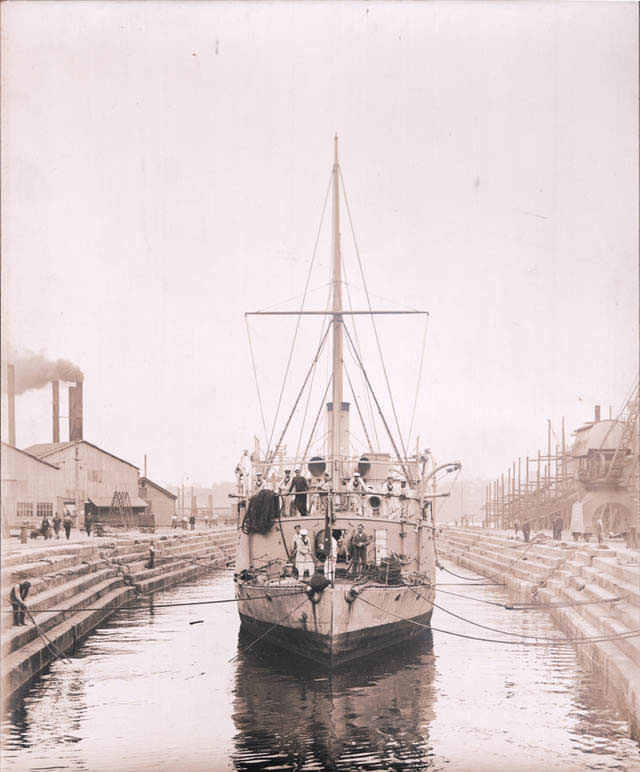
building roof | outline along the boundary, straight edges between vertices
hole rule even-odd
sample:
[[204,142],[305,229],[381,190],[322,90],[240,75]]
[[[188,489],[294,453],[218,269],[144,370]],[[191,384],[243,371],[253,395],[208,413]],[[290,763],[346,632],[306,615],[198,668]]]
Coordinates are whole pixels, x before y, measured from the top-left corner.
[[22,450],[3,441],[1,444],[4,452],[8,449],[24,455],[37,462],[43,464],[56,470],[60,470],[60,467],[47,461],[45,461],[27,450]]
[[[25,452],[31,455],[41,458],[45,457],[76,444],[75,442],[67,441],[68,442],[50,443],[41,443],[32,445],[26,448]],[[82,440],[78,443],[87,445],[123,463],[128,465],[137,470],[140,468],[123,459],[85,440]]]
[[624,424],[619,421],[608,419],[597,422],[589,423],[578,429],[575,433],[575,441],[571,449],[571,455],[574,457],[586,456],[589,450],[615,450],[621,441],[624,428]]
[[177,496],[159,485],[148,478],[143,476],[139,481],[141,485],[149,485],[165,495],[169,497],[174,500],[177,500]]
[[[112,497],[104,497],[98,496],[96,497],[89,497],[88,500],[95,506],[101,508],[111,508]],[[144,508],[148,507],[148,502],[139,497],[132,497],[130,500],[130,504],[132,508]]]

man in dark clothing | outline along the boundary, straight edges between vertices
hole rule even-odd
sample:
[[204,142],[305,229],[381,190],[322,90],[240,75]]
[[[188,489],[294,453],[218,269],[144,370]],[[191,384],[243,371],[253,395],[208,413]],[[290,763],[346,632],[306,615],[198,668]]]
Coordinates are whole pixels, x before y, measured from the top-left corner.
[[531,529],[531,526],[528,520],[525,520],[522,525],[522,530],[525,542],[529,542],[529,538]]
[[350,550],[352,562],[353,574],[355,577],[359,573],[364,573],[367,564],[366,555],[369,538],[364,531],[364,526],[361,522],[358,526],[356,532],[352,537],[350,543]]
[[85,527],[87,535],[90,536],[93,522],[92,524],[92,519],[90,514],[86,514],[85,519]]
[[69,514],[67,513],[64,518],[63,524],[65,532],[66,539],[69,540],[72,527],[72,520]]
[[306,492],[309,488],[307,481],[300,473],[300,469],[295,469],[295,474],[291,482],[289,489],[289,494],[295,489],[294,504],[301,516],[307,516],[307,496]]
[[49,519],[45,515],[41,522],[41,532],[45,540],[51,537],[51,527]]
[[10,591],[10,600],[13,610],[13,622],[15,626],[25,625],[25,611],[27,607],[24,601],[28,594],[31,584],[28,580],[23,582],[15,584]]
[[60,538],[60,533],[62,522],[60,516],[57,512],[53,520],[53,529],[57,540]]
[[191,531],[195,530],[196,517],[192,514],[189,519],[190,529]]

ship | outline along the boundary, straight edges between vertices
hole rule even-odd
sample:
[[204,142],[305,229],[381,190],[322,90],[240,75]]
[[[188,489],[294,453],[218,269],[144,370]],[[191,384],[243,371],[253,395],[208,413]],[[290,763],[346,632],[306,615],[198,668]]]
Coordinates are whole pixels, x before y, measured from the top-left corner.
[[[343,303],[343,270],[340,229],[341,176],[336,135],[331,175],[332,213],[330,299],[325,310],[249,312],[245,314],[312,314],[324,317],[327,323],[302,387],[278,441],[263,454],[258,446],[250,456],[246,450],[236,468],[238,539],[234,577],[235,595],[243,634],[256,644],[288,653],[330,669],[389,647],[400,646],[429,630],[435,591],[436,552],[435,499],[448,494],[437,492],[437,477],[461,470],[459,461],[436,464],[430,451],[416,449],[409,455],[399,429],[394,434],[382,408],[349,322],[359,315],[371,318],[373,329],[379,314],[428,314],[418,310],[373,310],[367,293],[368,308],[354,311]],[[329,339],[331,343],[331,373],[318,414],[326,423],[325,441],[319,451],[306,446],[300,457],[286,457],[282,441],[309,377]],[[352,403],[344,400],[345,350],[353,356],[388,439],[388,453],[369,440],[355,453],[349,426]],[[363,413],[352,387],[351,395],[366,433]]]

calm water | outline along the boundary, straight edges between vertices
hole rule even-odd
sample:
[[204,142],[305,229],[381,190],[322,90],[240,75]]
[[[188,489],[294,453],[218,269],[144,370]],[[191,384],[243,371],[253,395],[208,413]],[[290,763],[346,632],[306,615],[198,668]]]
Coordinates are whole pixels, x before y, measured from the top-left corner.
[[[2,721],[2,768],[8,770],[256,770],[551,770],[640,770],[640,748],[627,737],[627,727],[604,697],[596,682],[578,666],[573,650],[550,650],[467,641],[436,632],[405,651],[380,656],[329,678],[311,667],[250,650],[229,662],[248,642],[240,637],[235,604],[160,608],[152,605],[122,612],[91,637],[70,664],[56,663]],[[507,630],[548,636],[558,633],[543,612],[516,612],[438,593],[438,603],[472,620]],[[155,595],[155,603],[233,597],[232,579],[228,572]],[[437,610],[432,621],[435,627],[499,639]],[[493,601],[505,599],[501,587],[442,587]]]

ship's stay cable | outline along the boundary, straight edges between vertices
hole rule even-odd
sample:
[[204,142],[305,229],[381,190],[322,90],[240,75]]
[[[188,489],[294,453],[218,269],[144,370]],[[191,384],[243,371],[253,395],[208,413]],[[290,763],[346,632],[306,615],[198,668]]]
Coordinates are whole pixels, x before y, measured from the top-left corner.
[[333,373],[329,377],[320,405],[318,412],[317,412],[313,427],[309,436],[309,440],[304,452],[303,458],[307,458],[311,446],[314,438],[320,417],[322,414],[325,402],[327,398],[328,392],[333,380]]
[[248,318],[245,314],[245,322],[251,358],[259,405],[265,437],[265,442],[268,442],[268,434],[259,383],[255,361],[254,353],[251,338]]
[[[269,464],[269,454],[281,405],[285,387],[294,351],[302,316],[298,315],[284,376],[279,396],[271,432],[269,436],[265,458]],[[319,240],[326,212],[328,197],[331,184],[331,176],[330,176],[325,195],[321,217],[312,253],[312,257],[307,275],[303,294],[300,307],[300,312],[304,309],[311,276],[316,257]]]
[[397,458],[408,480],[411,481],[411,476],[409,472],[408,465],[403,459],[398,448],[392,433],[385,418],[377,398],[371,384],[361,359],[355,349],[353,341],[346,325],[344,328],[350,346],[356,357],[359,366],[365,376],[366,381],[377,408],[382,421],[388,435]]
[[427,313],[425,317],[425,325],[423,335],[421,354],[417,383],[409,427],[406,445],[410,448],[411,435],[413,428],[422,378],[423,370],[424,358],[426,347],[429,321],[430,317]]
[[[376,450],[380,452],[380,444],[375,420],[375,416],[371,402],[371,398],[367,389],[365,379],[361,373],[362,381],[363,391],[367,405],[372,426],[372,432],[376,440]],[[354,314],[351,318],[356,346],[361,358],[362,358],[362,351],[357,326],[356,317]],[[349,304],[349,309],[353,311],[353,306],[351,296],[350,285],[347,279],[347,275],[345,262],[343,262],[342,268],[344,276],[344,284],[347,292],[347,296]]]
[[[280,446],[287,431],[290,423],[296,410],[307,383],[321,354],[327,339],[329,330],[331,329],[331,324],[329,323],[314,357],[313,361],[307,373],[286,423],[275,448],[277,450]],[[271,460],[267,457],[267,465],[264,470],[263,474],[265,478],[270,470],[272,464]]]
[[359,596],[360,600],[384,613],[428,631],[438,632],[470,640],[510,645],[536,647],[546,646],[550,647],[571,645],[583,643],[595,643],[626,639],[640,636],[640,630],[634,630],[623,634],[608,636],[589,637],[547,641],[534,641],[506,640],[485,638],[437,628],[397,614],[381,607]]
[[339,172],[342,184],[342,189],[357,258],[364,287],[371,318],[384,375],[395,420],[401,446],[404,453],[404,457],[407,468],[408,479],[411,484],[412,481],[409,472],[407,452],[404,443],[391,388],[379,338],[371,303],[362,262],[353,223],[345,185],[340,167]]
[[351,391],[356,407],[359,416],[361,421],[367,442],[367,444],[371,452],[373,452],[373,447],[365,424],[357,397],[346,366],[346,362],[343,362],[345,374],[346,374],[348,383],[350,387]]
[[[302,441],[309,406],[312,394],[313,386],[318,363],[316,362],[312,375],[304,411],[303,418],[296,448],[294,463],[294,469],[298,462],[300,446]],[[328,310],[331,299],[331,289],[328,293],[325,308],[325,314]],[[324,319],[321,326],[319,345],[324,329]],[[301,461],[303,464],[306,457],[306,452]]]

